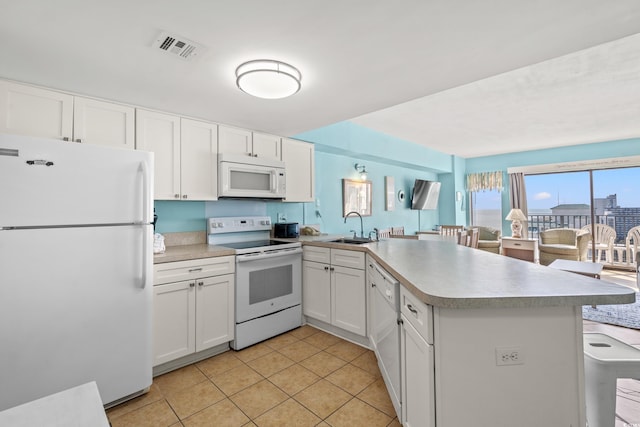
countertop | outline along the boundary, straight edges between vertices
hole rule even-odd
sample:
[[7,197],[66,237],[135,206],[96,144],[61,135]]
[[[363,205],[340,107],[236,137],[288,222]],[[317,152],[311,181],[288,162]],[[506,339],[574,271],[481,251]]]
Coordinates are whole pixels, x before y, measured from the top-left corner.
[[[345,236],[325,234],[318,236],[301,236],[297,239],[276,239],[287,241],[299,241],[304,244],[369,253],[404,286],[424,303],[447,308],[491,308],[595,305],[631,303],[635,301],[635,292],[630,288],[520,260],[458,245],[452,240],[435,236],[427,240],[389,239],[358,245],[329,242]],[[155,264],[236,254],[234,249],[206,244],[187,245],[168,246],[165,253],[153,255]]]
[[369,253],[404,286],[424,303],[446,308],[495,308],[518,307],[572,306],[631,303],[635,301],[635,292],[630,288],[520,260],[458,245],[451,241],[391,239],[359,245],[348,245],[337,243],[310,242],[306,244],[328,247],[345,248]]
[[[179,244],[171,246],[166,246],[165,253],[154,254],[154,264],[215,257],[222,256],[235,255],[235,250],[224,246],[209,245],[205,243],[198,243],[194,244]],[[273,239],[278,240],[294,242],[313,242],[339,239],[345,236],[330,234],[323,234],[318,236],[301,236],[296,239]],[[343,249],[346,246],[342,245]]]
[[167,246],[165,252],[160,254],[154,254],[154,264],[206,258],[231,255],[235,255],[235,250],[230,248],[219,246],[204,244],[181,245],[173,246]]
[[0,412],[0,425],[16,427],[49,426],[47,427],[83,427],[87,426],[102,427],[109,427],[109,423],[105,413],[96,383],[91,382],[62,391]]

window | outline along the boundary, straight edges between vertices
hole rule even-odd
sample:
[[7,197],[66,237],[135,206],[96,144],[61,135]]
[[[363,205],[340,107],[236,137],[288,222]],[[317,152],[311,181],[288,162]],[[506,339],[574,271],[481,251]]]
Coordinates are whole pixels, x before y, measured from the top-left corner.
[[471,225],[492,227],[499,230],[502,230],[502,199],[501,192],[496,190],[489,191],[479,191],[471,192],[471,204],[470,215]]
[[[615,236],[613,252],[607,260],[616,264],[629,264],[634,255],[632,250],[627,248],[626,243],[629,232],[632,228],[640,225],[640,193],[634,188],[640,180],[640,167],[627,167],[584,171],[525,175],[529,221],[529,236],[536,238],[540,231],[551,228],[580,228],[592,223],[592,214],[594,223],[607,225],[615,230]],[[599,261],[605,261],[605,255],[601,255]]]

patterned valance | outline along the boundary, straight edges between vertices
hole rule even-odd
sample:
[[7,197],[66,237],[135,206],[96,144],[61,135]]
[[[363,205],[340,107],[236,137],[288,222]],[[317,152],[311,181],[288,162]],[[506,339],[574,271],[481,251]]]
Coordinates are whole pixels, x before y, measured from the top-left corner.
[[493,172],[486,172],[467,174],[466,179],[466,185],[467,191],[473,192],[482,191],[489,191],[493,190],[502,191],[503,187],[503,171],[495,171]]

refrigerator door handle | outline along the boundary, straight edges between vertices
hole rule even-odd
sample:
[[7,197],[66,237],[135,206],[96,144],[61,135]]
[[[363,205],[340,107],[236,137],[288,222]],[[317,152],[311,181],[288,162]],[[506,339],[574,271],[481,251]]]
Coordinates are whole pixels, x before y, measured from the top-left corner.
[[147,267],[149,260],[149,254],[150,250],[148,238],[147,227],[148,226],[142,225],[140,226],[142,233],[142,253],[143,251],[142,260],[142,266],[141,271],[142,269],[141,280],[141,287],[143,290],[146,286],[148,278],[147,275]]
[[150,202],[149,198],[150,196],[149,185],[150,187],[150,180],[148,166],[146,161],[140,162],[139,170],[142,174],[143,181],[142,182],[143,187],[142,208],[142,224],[151,223],[149,208]]

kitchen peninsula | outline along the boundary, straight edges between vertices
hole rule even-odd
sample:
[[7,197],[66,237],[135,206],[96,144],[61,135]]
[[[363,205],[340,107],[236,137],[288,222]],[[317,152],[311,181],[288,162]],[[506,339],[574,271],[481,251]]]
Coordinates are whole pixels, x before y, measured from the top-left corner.
[[[352,245],[354,250],[365,251],[401,283],[401,311],[403,315],[424,311],[425,341],[430,353],[426,351],[422,368],[405,375],[431,382],[419,388],[433,395],[416,397],[405,389],[404,404],[418,401],[432,410],[426,419],[414,417],[414,422],[406,424],[444,427],[469,425],[482,426],[585,426],[584,378],[581,306],[595,304],[621,304],[633,302],[636,296],[632,290],[602,281],[464,247],[450,242],[389,239],[358,246]],[[336,243],[309,242],[305,244],[333,247]],[[416,409],[415,405],[402,411]],[[406,364],[406,352],[402,358]]]

